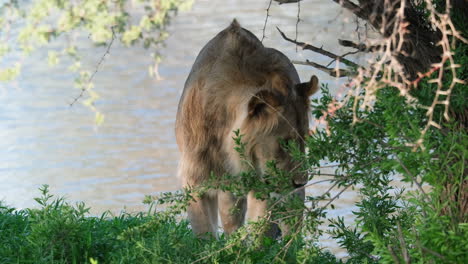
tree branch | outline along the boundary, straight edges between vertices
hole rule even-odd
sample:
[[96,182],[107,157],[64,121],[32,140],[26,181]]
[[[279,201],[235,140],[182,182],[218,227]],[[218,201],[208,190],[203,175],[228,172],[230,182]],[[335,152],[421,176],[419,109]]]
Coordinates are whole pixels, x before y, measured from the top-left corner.
[[303,0],[275,0],[273,1],[278,2],[279,5],[284,4],[293,3],[297,3]]
[[269,13],[271,7],[272,1],[273,0],[270,0],[268,6],[266,10],[266,15],[263,28],[262,31],[262,37],[261,41],[262,43],[265,37],[265,32],[269,16],[270,16]]
[[353,76],[354,74],[344,69],[340,69],[326,68],[328,67],[322,65],[308,60],[304,61],[294,61],[293,59],[292,63],[295,64],[311,66],[316,68],[334,77],[342,77]]
[[282,37],[286,40],[299,46],[303,49],[306,50],[310,50],[323,55],[331,58],[343,63],[348,66],[351,67],[356,67],[356,68],[360,67],[359,65],[349,60],[330,52],[325,50],[306,43],[297,41],[289,38],[277,27],[277,29],[280,33]]
[[338,39],[338,41],[341,46],[354,48],[362,52],[374,52],[380,50],[382,47],[382,45],[367,46],[363,43],[356,43],[349,40],[346,40]]

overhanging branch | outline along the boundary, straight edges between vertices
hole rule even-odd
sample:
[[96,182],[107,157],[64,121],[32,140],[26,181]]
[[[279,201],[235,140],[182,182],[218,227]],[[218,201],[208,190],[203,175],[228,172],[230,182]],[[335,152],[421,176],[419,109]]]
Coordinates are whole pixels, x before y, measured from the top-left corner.
[[280,33],[282,37],[286,40],[299,46],[303,49],[308,50],[310,50],[328,57],[340,62],[341,62],[350,67],[356,67],[356,68],[360,67],[359,65],[347,59],[325,50],[306,43],[297,41],[289,38],[277,27],[277,29]]
[[338,39],[338,41],[341,46],[354,48],[362,52],[374,52],[382,49],[383,46],[381,45],[368,46],[363,43],[356,43],[349,40],[346,40]]
[[292,63],[295,64],[311,66],[320,70],[328,74],[333,77],[343,77],[352,76],[355,75],[351,72],[347,70],[343,69],[339,69],[329,68],[320,64],[308,60],[304,61],[299,61],[293,60]]

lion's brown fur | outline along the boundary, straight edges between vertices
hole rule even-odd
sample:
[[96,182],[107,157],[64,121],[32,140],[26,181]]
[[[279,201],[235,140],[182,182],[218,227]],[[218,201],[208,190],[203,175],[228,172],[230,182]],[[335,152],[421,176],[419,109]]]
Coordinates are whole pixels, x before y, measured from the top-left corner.
[[[176,123],[176,135],[181,155],[179,175],[185,187],[194,187],[206,181],[211,174],[220,175],[225,173],[236,174],[243,170],[238,153],[234,150],[233,131],[239,129],[245,136],[249,155],[262,172],[262,162],[277,156],[278,149],[277,138],[292,138],[300,140],[306,133],[308,128],[308,92],[298,91],[295,87],[300,81],[296,71],[287,57],[275,49],[267,48],[250,32],[244,29],[234,20],[231,25],[208,42],[199,54],[188,77],[179,104]],[[189,216],[194,227],[193,218],[204,217],[196,214],[208,214],[204,203],[200,197],[198,210],[195,203]],[[292,167],[291,159],[283,158],[284,167]],[[203,229],[195,232],[211,231]]]

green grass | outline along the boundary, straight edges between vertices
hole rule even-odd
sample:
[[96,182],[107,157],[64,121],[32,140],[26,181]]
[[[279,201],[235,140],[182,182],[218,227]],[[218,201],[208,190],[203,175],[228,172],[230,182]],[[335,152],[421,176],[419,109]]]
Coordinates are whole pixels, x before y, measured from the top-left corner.
[[99,217],[89,217],[89,209],[82,203],[72,205],[61,198],[55,198],[48,193],[47,185],[41,188],[42,197],[35,199],[42,206],[38,209],[17,210],[0,205],[0,263],[165,263],[237,263],[340,263],[329,253],[322,252],[314,246],[307,245],[302,241],[297,241],[284,252],[284,242],[264,238],[261,245],[254,245],[235,235],[228,239],[223,236],[218,239],[200,239],[194,236],[186,220],[178,221],[176,215],[152,212],[133,214],[123,213],[117,217],[106,213]]

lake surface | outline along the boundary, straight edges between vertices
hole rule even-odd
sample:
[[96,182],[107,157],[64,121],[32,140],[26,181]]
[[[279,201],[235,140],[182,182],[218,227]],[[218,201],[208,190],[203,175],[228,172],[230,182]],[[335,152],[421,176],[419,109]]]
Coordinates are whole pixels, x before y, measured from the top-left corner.
[[[261,39],[268,1],[216,1],[200,0],[195,2],[191,10],[181,12],[173,19],[169,28],[170,36],[161,52],[164,57],[159,69],[163,80],[156,80],[149,75],[147,66],[151,65],[150,51],[137,46],[128,49],[115,42],[94,79],[95,91],[101,96],[94,104],[105,116],[105,122],[97,127],[94,122],[94,113],[79,102],[70,108],[69,104],[80,92],[73,87],[73,74],[63,69],[68,66],[65,62],[54,67],[45,66],[48,52],[38,52],[24,61],[21,76],[13,82],[0,85],[0,200],[17,208],[35,207],[33,198],[39,195],[38,187],[44,184],[50,184],[51,193],[66,197],[71,201],[83,201],[92,208],[92,214],[99,214],[107,210],[118,214],[124,207],[129,211],[147,210],[142,203],[144,195],[177,190],[180,186],[175,176],[179,156],[174,133],[174,127],[177,105],[184,83],[197,54],[207,41],[224,28],[235,18],[245,27]],[[340,54],[346,51],[337,44],[337,38],[354,39],[355,24],[350,14],[331,1],[320,1],[306,0],[301,5],[301,21],[299,25],[298,39]],[[310,52],[298,50],[290,43],[283,40],[274,27],[279,26],[288,36],[294,38],[297,18],[297,4],[280,5],[273,1],[266,30],[264,45],[280,50],[294,60],[310,59],[327,65],[330,60]],[[340,82],[313,68],[305,66],[297,66],[302,80],[308,80],[312,74],[316,74],[322,82],[327,82],[332,91],[339,90]],[[93,48],[87,43],[83,43],[82,53],[84,62],[90,70],[94,69],[106,48]],[[344,192],[333,213],[337,215],[350,215],[351,207],[357,196],[351,192]],[[316,185],[308,191],[316,194],[324,192],[330,186],[325,183]]]

